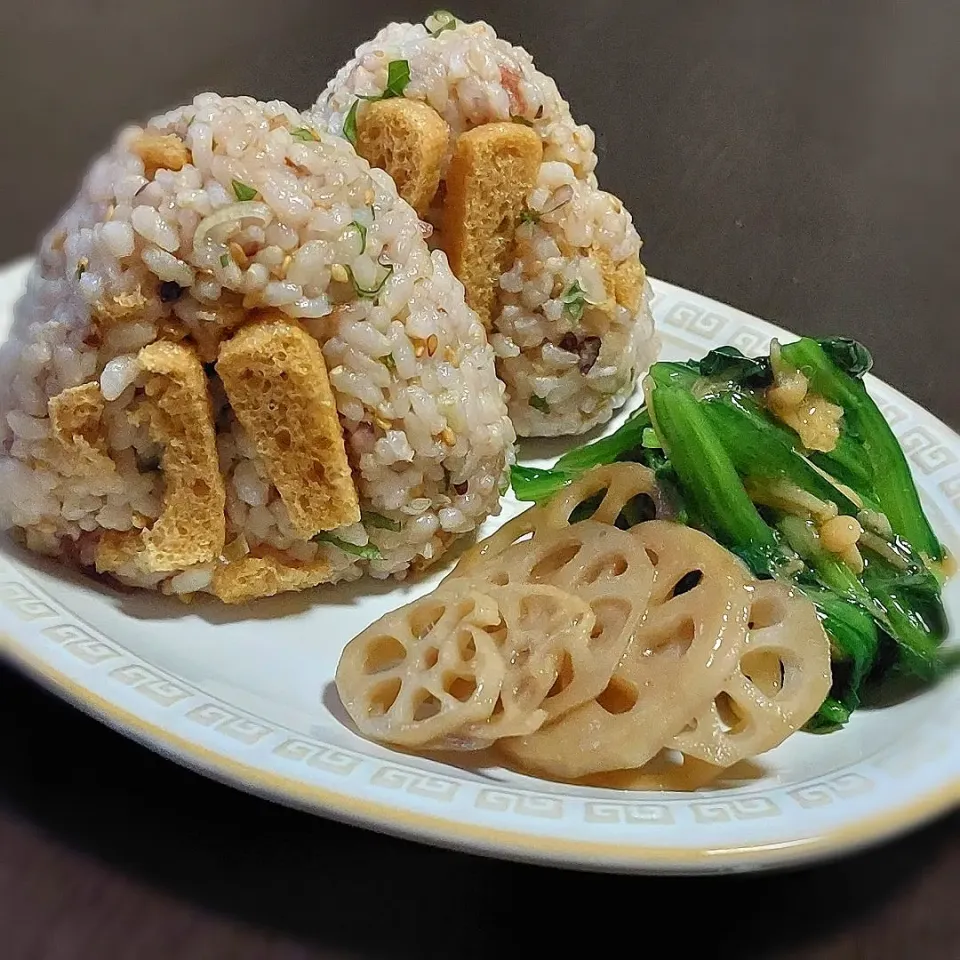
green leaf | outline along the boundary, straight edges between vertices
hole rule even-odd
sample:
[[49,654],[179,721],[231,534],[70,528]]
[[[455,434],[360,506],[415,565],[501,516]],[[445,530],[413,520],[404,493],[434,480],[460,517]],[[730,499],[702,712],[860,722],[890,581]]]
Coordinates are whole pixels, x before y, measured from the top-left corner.
[[535,224],[540,222],[540,214],[526,207],[520,212],[518,220],[521,224],[530,223]]
[[360,101],[359,99],[353,102],[345,117],[342,129],[342,134],[352,145],[356,146],[357,140],[357,110]]
[[327,532],[320,532],[313,537],[314,541],[329,544],[348,554],[368,560],[377,560],[382,559],[382,555],[377,547],[373,543],[361,546],[350,543]]
[[366,245],[367,227],[355,219],[350,225],[358,232],[361,242],[360,254],[362,255],[365,251]]
[[738,348],[731,346],[722,346],[708,353],[697,365],[702,376],[726,379],[754,386],[766,385],[773,381],[769,358],[747,358]]
[[662,449],[662,444],[655,431],[651,426],[643,430],[641,442],[642,446],[647,449]]
[[231,256],[227,253],[223,253],[219,258],[220,264],[224,268],[228,266],[231,260]]
[[573,320],[578,322],[583,316],[585,305],[589,302],[585,296],[585,292],[576,279],[561,295],[559,299],[564,306],[564,310]]
[[388,99],[402,96],[410,78],[409,62],[405,60],[395,60],[388,63],[387,84],[381,98]]
[[834,364],[851,376],[857,379],[862,379],[865,374],[869,372],[873,365],[873,358],[868,349],[856,340],[842,337],[833,337],[819,340],[820,346]]
[[370,511],[361,511],[361,521],[366,526],[384,529],[394,532],[399,532],[401,529],[401,522],[378,513]]
[[447,30],[454,30],[457,25],[457,18],[449,11],[442,9],[437,9],[426,19],[433,22],[434,26],[430,31],[430,36],[435,38]]
[[835,698],[828,696],[824,701],[817,713],[804,725],[803,729],[808,732],[819,733],[824,733],[832,731],[842,726],[848,721],[852,711]]
[[346,270],[357,295],[362,298],[371,299],[375,299],[382,290],[387,281],[394,271],[394,264],[380,264],[386,268],[387,272],[377,285],[372,288],[365,288],[358,283],[350,266],[346,266]]
[[254,200],[259,193],[256,189],[240,181],[233,179],[232,182],[233,191],[238,201],[242,202]]
[[547,498],[569,484],[574,479],[575,475],[556,469],[548,470],[518,465],[513,465],[510,470],[511,483],[515,494],[519,500],[537,502]]
[[319,142],[320,138],[315,132],[307,127],[303,126],[290,131],[293,138],[303,142]]
[[528,405],[545,414],[549,413],[550,409],[547,400],[536,395],[531,395],[528,400]]

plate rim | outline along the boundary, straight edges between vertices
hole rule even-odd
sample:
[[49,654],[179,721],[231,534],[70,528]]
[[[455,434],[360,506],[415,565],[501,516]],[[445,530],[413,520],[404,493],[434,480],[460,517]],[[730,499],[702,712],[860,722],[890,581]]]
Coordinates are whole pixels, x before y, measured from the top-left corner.
[[459,820],[432,814],[399,809],[392,805],[268,771],[174,733],[92,691],[20,645],[7,631],[1,632],[2,654],[17,668],[51,692],[93,718],[171,761],[220,782],[285,806],[409,840],[491,857],[603,872],[694,874],[790,869],[842,857],[909,832],[931,822],[960,805],[960,776],[896,807],[815,835],[793,840],[690,849],[571,838],[547,838],[520,831],[467,824]]
[[[695,874],[790,869],[856,852],[917,828],[960,806],[960,773],[944,778],[891,807],[799,837],[713,846],[680,847],[588,838],[545,836],[522,830],[474,824],[461,818],[408,809],[387,802],[280,773],[240,759],[240,755],[225,748],[213,748],[167,728],[105,696],[58,669],[51,660],[16,638],[13,618],[2,617],[10,631],[0,629],[0,655],[34,681],[107,726],[171,760],[225,784],[298,809],[403,838],[482,855],[596,871],[671,874]],[[791,333],[733,306],[664,281],[652,279],[657,295],[679,295],[720,308],[772,337]],[[868,382],[881,383],[887,395],[913,412],[933,419],[959,448],[960,436],[947,424],[895,388],[871,375]],[[23,258],[0,268],[0,280],[11,280],[28,266],[32,258]],[[676,330],[676,340],[685,340],[681,330]]]

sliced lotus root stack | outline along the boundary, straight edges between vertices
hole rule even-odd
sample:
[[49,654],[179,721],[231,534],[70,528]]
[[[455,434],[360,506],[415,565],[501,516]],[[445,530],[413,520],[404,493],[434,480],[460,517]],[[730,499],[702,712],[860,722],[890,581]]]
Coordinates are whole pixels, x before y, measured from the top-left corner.
[[543,505],[528,509],[502,526],[463,554],[448,579],[471,575],[488,561],[516,543],[544,536],[550,531],[567,528],[586,519],[614,526],[625,510],[641,505],[655,514],[656,479],[653,472],[640,464],[617,463],[597,467],[587,471]]
[[568,645],[557,681],[542,705],[549,721],[595,697],[605,688],[623,653],[637,629],[646,610],[654,579],[654,569],[639,541],[622,530],[590,519],[571,526],[549,531],[529,541],[517,543],[479,565],[470,568],[469,582],[477,589],[483,589],[482,584],[548,584],[576,596],[589,605],[595,619],[594,627],[582,644]]
[[817,710],[831,687],[830,646],[812,603],[781,583],[763,582],[755,585],[750,612],[749,630],[736,666],[717,694],[667,746],[722,769],[773,748],[802,726]]
[[662,521],[652,521],[633,528],[629,534],[642,544],[656,571],[647,612],[606,688],[595,699],[576,708],[529,737],[502,740],[499,746],[519,766],[551,777],[574,779],[602,772],[641,767],[662,750],[668,739],[713,698],[738,661],[746,634],[751,598],[746,571],[735,557],[704,534],[687,527]]
[[339,661],[335,680],[339,696],[361,733],[375,740],[407,747],[423,747],[440,741],[470,724],[488,720],[497,704],[505,674],[503,657],[488,629],[500,625],[500,612],[494,599],[474,591],[439,591],[418,599],[382,617],[347,644]]
[[490,596],[497,602],[501,619],[496,627],[486,629],[497,645],[506,667],[499,700],[490,718],[482,723],[469,725],[462,732],[463,746],[485,746],[504,736],[522,736],[535,732],[549,717],[545,703],[558,678],[562,664],[570,657],[581,658],[588,647],[595,623],[594,613],[584,600],[551,586],[519,584],[490,589]]

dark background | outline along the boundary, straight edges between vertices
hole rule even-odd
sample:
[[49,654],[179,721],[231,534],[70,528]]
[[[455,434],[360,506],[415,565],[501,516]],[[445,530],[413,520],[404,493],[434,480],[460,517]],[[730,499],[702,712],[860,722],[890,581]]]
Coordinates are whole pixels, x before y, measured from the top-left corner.
[[[203,780],[109,732],[0,667],[0,954],[4,959],[153,958],[474,957],[519,955],[524,942],[564,957],[572,934],[585,928],[592,954],[649,950],[661,925],[675,933],[677,947],[723,957],[960,958],[960,818],[953,818],[880,850],[816,870],[778,877],[685,881],[591,876],[505,864],[422,848],[286,811]],[[954,425],[960,424],[955,307],[960,245],[960,8],[951,0],[621,0],[460,3],[457,15],[491,20],[501,34],[528,47],[571,103],[575,117],[597,129],[600,184],[625,199],[645,240],[644,259],[652,273],[796,330],[859,336],[875,351],[877,372]],[[25,253],[72,193],[85,165],[123,121],[147,116],[206,88],[310,104],[335,68],[384,21],[425,16],[433,3],[305,0],[42,0],[10,2],[0,8],[0,261]]]

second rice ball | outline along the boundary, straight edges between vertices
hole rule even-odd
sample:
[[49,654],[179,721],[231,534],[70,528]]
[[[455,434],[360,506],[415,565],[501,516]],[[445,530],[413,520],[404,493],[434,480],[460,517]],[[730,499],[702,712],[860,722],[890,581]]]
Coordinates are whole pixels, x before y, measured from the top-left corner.
[[445,250],[471,304],[487,326],[518,435],[549,436],[581,433],[607,421],[632,393],[638,379],[657,357],[660,346],[649,305],[650,291],[639,257],[641,241],[622,202],[597,187],[593,132],[575,123],[553,80],[536,69],[528,52],[499,38],[486,22],[464,23],[439,12],[422,24],[392,23],[363,45],[323,91],[309,117],[317,126],[351,140],[366,159],[392,173],[401,194],[434,229],[430,244]]

